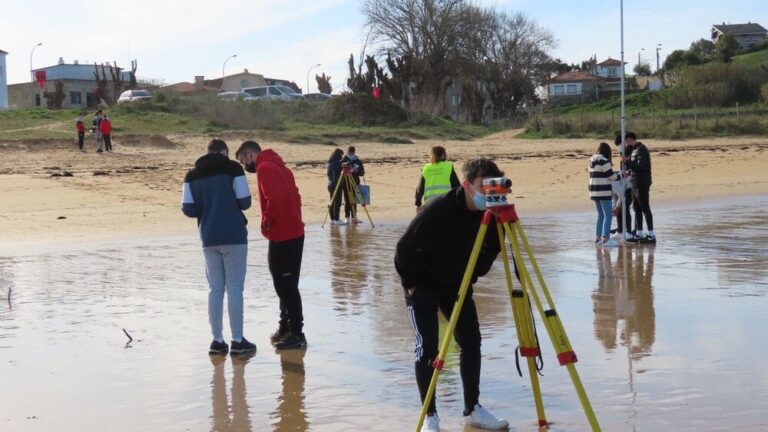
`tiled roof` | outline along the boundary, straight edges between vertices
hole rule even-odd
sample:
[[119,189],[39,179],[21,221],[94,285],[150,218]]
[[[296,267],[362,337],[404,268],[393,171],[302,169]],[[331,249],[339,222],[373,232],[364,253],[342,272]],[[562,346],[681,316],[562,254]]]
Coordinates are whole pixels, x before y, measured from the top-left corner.
[[748,23],[746,24],[732,24],[712,25],[715,29],[725,34],[752,34],[761,33],[763,34],[768,33],[768,30],[767,30],[759,24],[755,23]]
[[571,71],[562,73],[555,77],[550,80],[550,82],[572,82],[589,81],[593,81],[596,79],[603,79],[584,71]]
[[597,65],[599,66],[621,66],[621,61],[619,60],[613,59],[609,57],[609,58],[602,62]]

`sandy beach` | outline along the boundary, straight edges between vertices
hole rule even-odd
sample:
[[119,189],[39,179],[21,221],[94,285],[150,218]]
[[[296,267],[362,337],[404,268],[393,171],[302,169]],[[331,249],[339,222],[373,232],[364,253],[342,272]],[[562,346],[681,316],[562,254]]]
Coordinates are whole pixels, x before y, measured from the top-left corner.
[[[118,136],[114,139],[115,153],[98,155],[91,141],[86,154],[78,152],[74,141],[21,141],[0,143],[0,203],[0,230],[3,234],[2,244],[18,246],[41,242],[66,242],[94,239],[154,238],[165,235],[196,235],[194,222],[184,217],[179,209],[181,182],[186,171],[205,150],[209,136]],[[472,142],[423,140],[412,144],[387,144],[355,142],[358,154],[366,164],[366,181],[372,189],[372,205],[368,207],[374,222],[408,220],[414,213],[414,189],[431,145],[444,145],[458,170],[465,160],[478,156],[493,157],[513,180],[513,198],[521,214],[561,211],[592,210],[592,205],[587,196],[586,161],[597,146],[597,141],[588,139],[560,140],[517,140],[515,130],[498,133]],[[738,195],[756,195],[768,193],[768,176],[764,171],[768,158],[768,137],[718,138],[683,141],[643,140],[652,152],[653,171],[652,204],[659,205]],[[322,222],[327,206],[325,163],[334,146],[260,141],[263,146],[275,149],[294,171],[302,195],[304,219],[309,224]],[[233,151],[241,141],[260,137],[226,134],[223,138]],[[254,207],[247,212],[250,219],[256,219],[259,210]],[[256,178],[248,177],[254,192]]]

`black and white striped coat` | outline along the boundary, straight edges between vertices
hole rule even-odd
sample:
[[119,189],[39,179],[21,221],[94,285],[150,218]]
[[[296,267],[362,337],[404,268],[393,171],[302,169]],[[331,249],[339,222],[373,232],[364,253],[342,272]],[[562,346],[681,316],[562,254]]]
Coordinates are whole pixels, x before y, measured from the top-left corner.
[[620,179],[621,175],[618,171],[613,171],[611,162],[600,154],[595,154],[590,158],[588,167],[589,177],[589,192],[591,200],[610,200],[612,197],[612,182]]

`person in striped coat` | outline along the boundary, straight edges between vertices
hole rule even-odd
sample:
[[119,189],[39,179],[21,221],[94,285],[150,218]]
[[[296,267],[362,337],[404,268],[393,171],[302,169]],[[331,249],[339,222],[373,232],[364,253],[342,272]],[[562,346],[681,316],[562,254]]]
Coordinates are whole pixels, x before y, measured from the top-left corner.
[[590,197],[595,203],[598,216],[596,223],[596,237],[595,244],[609,247],[619,245],[613,240],[609,240],[612,215],[612,182],[621,178],[621,174],[617,171],[613,171],[611,162],[612,156],[610,147],[606,142],[601,142],[598,147],[597,152],[590,158],[588,167],[589,177],[589,191]]

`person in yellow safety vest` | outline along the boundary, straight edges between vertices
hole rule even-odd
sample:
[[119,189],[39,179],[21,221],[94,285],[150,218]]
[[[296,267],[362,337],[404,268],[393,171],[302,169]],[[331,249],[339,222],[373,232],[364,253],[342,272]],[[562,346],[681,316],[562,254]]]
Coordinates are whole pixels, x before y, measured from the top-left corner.
[[422,204],[447,193],[452,189],[460,186],[461,184],[456,174],[452,163],[446,161],[447,157],[445,148],[441,146],[433,146],[431,149],[430,163],[426,164],[422,169],[422,174],[415,195],[415,204],[417,213],[421,210]]

